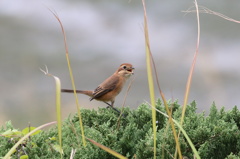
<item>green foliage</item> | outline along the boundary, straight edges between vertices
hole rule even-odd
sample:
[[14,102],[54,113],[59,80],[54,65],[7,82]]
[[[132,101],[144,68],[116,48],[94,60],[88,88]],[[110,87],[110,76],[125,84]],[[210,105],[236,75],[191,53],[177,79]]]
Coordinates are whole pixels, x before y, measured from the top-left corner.
[[[11,121],[10,121],[6,123],[6,129],[3,128],[3,126],[0,130],[1,136],[4,137],[3,140],[3,142],[6,142],[6,139],[8,139],[7,144],[5,145],[8,148],[4,150],[8,150],[13,147],[15,143],[17,143],[23,136],[27,134],[31,131],[37,128],[33,127],[28,127],[20,131],[16,129],[14,129],[11,123]],[[13,153],[17,151],[18,157],[21,159],[27,159],[28,157],[25,152],[26,147],[25,144],[27,143],[21,143],[19,147],[11,152],[9,153]],[[38,134],[42,131],[40,130],[39,130],[29,136],[33,136]],[[32,146],[36,144],[32,142],[29,142],[33,145]],[[1,145],[0,147],[4,146],[4,145]],[[5,153],[7,154],[8,151]]]
[[[141,104],[136,110],[124,109],[125,118],[122,118],[118,123],[118,114],[111,109],[99,108],[98,111],[85,109],[81,110],[84,127],[85,136],[129,158],[136,156],[140,159],[149,159],[153,157],[153,140],[151,110],[147,104]],[[196,102],[192,102],[187,108],[183,127],[192,141],[202,159],[219,159],[223,158],[230,159],[235,159],[240,158],[240,113],[236,106],[231,111],[225,111],[224,108],[218,110],[213,102],[213,104],[207,117],[204,113],[196,113]],[[87,159],[103,158],[110,159],[115,157],[92,144],[88,142],[86,147],[83,147],[81,133],[77,115],[64,120],[62,128],[63,146],[61,150],[58,145],[58,132],[57,127],[51,128],[50,130],[39,132],[24,142],[12,156],[12,158],[28,157],[31,158],[61,158],[59,151],[63,151],[63,158],[70,158],[72,149],[77,149],[74,158],[89,158]],[[167,118],[157,112],[156,122],[157,120],[157,158],[171,159],[175,152],[175,142],[172,131]],[[9,121],[5,127],[0,128],[0,157],[3,157],[9,150],[20,138],[19,134],[26,133],[27,129],[20,131],[16,130]],[[193,153],[185,138],[181,134],[180,139],[181,150],[183,155],[189,158],[193,158]],[[169,102],[169,106],[175,120],[179,121],[181,117],[182,107],[176,102]],[[165,108],[159,99],[156,103],[157,108],[163,112]]]

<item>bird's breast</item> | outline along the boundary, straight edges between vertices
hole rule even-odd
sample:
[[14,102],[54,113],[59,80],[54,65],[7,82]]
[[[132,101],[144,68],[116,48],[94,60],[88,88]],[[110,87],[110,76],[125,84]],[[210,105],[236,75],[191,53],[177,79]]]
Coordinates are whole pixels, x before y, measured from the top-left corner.
[[115,88],[111,91],[105,94],[97,99],[98,100],[107,101],[105,102],[110,101],[114,101],[116,96],[120,93],[124,85],[126,80],[124,79],[126,78],[119,77],[118,83],[117,83]]

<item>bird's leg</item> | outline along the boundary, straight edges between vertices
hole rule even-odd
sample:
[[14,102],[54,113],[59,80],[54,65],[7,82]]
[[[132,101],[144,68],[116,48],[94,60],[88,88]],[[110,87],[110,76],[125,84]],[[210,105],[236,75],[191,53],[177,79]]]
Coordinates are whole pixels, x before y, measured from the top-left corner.
[[113,106],[114,102],[110,102],[112,103],[110,104],[106,102],[103,103],[106,103],[108,105],[107,108],[111,108],[120,114],[120,111],[118,110],[114,107]]
[[113,107],[113,101],[112,104],[110,104],[106,102],[103,103],[106,103],[108,105],[107,108],[111,108],[116,111],[120,114],[120,111]]
[[[117,109],[114,107],[113,108],[114,101],[112,101],[111,104],[110,104],[106,102],[103,103],[105,103],[108,105],[107,108],[111,107],[109,108],[111,108],[120,114],[122,113]],[[124,116],[126,115],[122,114],[123,117],[126,117]]]
[[107,108],[112,107],[112,105],[106,102],[103,102],[108,105]]

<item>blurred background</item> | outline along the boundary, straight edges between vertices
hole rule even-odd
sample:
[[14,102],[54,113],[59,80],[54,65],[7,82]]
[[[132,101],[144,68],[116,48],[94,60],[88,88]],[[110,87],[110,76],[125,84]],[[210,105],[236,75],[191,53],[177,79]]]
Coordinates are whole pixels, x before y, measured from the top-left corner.
[[[55,10],[62,22],[66,32],[70,58],[77,89],[95,89],[102,81],[116,70],[121,63],[129,62],[135,66],[135,78],[125,104],[134,109],[145,101],[149,101],[149,96],[145,58],[145,48],[143,26],[143,8],[140,0],[75,0],[70,1],[64,0],[0,0],[0,74],[0,126],[10,119],[16,128],[24,128],[30,122],[33,127],[55,120],[55,84],[53,79],[44,75],[39,69],[47,65],[50,73],[60,77],[62,84],[62,88],[71,88],[71,84],[66,59],[62,33],[59,24],[48,8]],[[207,112],[214,101],[219,108],[225,106],[227,110],[236,105],[240,106],[240,44],[240,25],[210,14],[200,14],[201,30],[200,48],[190,92],[189,102],[196,100],[199,112]],[[151,48],[157,67],[161,87],[167,99],[179,100],[179,104],[183,104],[186,83],[196,47],[197,32],[196,13],[187,14],[182,12],[195,5],[192,0],[171,1],[155,0],[147,0],[147,10]],[[217,12],[224,14],[236,20],[240,20],[239,0],[228,1],[224,0],[202,0],[199,4]],[[64,118],[76,112],[76,108],[73,94],[62,94],[62,112]],[[95,109],[107,106],[103,103],[96,101],[89,102],[89,97],[82,95],[78,95],[81,106],[85,108]],[[121,107],[126,91],[127,85],[116,100],[115,107]],[[156,91],[156,98],[160,97]]]

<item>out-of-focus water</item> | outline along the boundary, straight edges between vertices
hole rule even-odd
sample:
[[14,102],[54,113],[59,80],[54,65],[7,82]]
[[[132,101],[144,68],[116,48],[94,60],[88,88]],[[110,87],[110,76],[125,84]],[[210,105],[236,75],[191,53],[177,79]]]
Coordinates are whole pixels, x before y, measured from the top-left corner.
[[[63,38],[59,24],[48,8],[57,13],[63,24],[66,32],[70,58],[77,88],[82,89],[93,89],[116,70],[121,63],[128,62],[133,64],[135,68],[135,78],[125,104],[135,109],[144,101],[149,99],[145,57],[145,51],[143,27],[143,9],[140,1],[111,1],[107,0],[101,1],[60,1],[54,0],[50,1],[12,0],[1,0],[0,5],[0,68],[1,72],[0,81],[1,88],[0,93],[0,122],[1,126],[5,121],[11,120],[16,127],[24,128],[30,121],[35,127],[55,119],[55,87],[54,80],[44,75],[39,69],[47,65],[50,72],[60,78],[63,88],[71,88],[64,47]],[[198,104],[198,112],[208,111],[213,101],[220,107],[224,106],[229,110],[235,105],[240,105],[239,97],[240,91],[240,65],[239,61],[240,55],[240,39],[239,24],[227,21],[213,15],[200,14],[201,26],[201,36],[199,53],[191,87],[189,102],[196,100]],[[187,14],[181,12],[194,5],[191,1],[147,1],[148,20],[151,48],[157,67],[160,83],[167,99],[178,99],[179,103],[183,103],[186,82],[196,47],[197,27],[195,13]],[[239,20],[239,4],[237,0],[229,2],[216,0],[212,1],[203,1],[199,4],[226,15]],[[76,112],[75,102],[72,94],[62,94],[62,100],[63,116],[65,117],[72,113]],[[85,108],[105,107],[105,104],[95,101],[89,102],[88,97],[79,94],[80,104]],[[120,107],[123,102],[124,95],[126,91],[126,87],[116,100],[116,106]],[[159,97],[158,91],[155,97]]]

